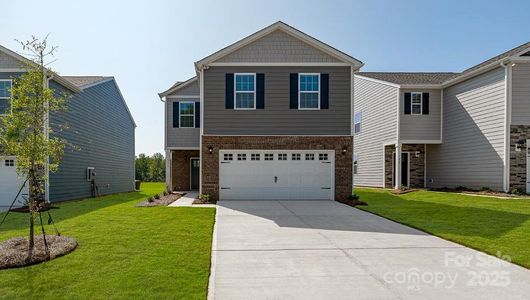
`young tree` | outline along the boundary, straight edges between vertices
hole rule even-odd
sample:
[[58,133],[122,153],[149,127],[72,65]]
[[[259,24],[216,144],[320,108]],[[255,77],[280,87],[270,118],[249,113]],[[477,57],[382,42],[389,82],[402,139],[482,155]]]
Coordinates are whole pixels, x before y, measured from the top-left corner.
[[165,161],[164,156],[160,153],[156,153],[151,157],[149,171],[151,179],[150,181],[157,182],[161,182],[165,180]]
[[147,156],[143,153],[142,153],[136,158],[135,162],[136,178],[138,180],[144,181],[148,181],[149,175],[149,157]]
[[25,52],[29,52],[30,58],[25,64],[27,72],[14,79],[11,91],[11,113],[1,118],[0,126],[0,144],[6,153],[17,157],[17,173],[28,179],[29,187],[28,205],[29,209],[29,249],[30,257],[34,247],[34,220],[38,212],[45,207],[44,184],[46,177],[46,167],[51,172],[56,171],[63,155],[66,141],[56,137],[50,137],[51,129],[49,125],[49,114],[66,108],[66,95],[60,95],[48,86],[48,81],[51,74],[46,62],[48,58],[54,54],[56,47],[48,46],[46,38],[42,40],[33,37],[28,41],[20,43]]

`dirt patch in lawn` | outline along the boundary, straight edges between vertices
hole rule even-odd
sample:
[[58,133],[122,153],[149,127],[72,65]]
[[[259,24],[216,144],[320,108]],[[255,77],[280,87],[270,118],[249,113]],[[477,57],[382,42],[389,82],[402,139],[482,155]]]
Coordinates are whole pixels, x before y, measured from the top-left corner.
[[31,255],[29,255],[28,250],[29,242],[28,238],[20,237],[16,237],[0,243],[0,269],[14,268],[32,265],[56,258],[72,252],[77,248],[78,244],[73,238],[63,236],[51,235],[46,235],[46,240],[49,251],[49,256],[46,254],[44,240],[42,235],[35,236],[35,247]]
[[138,207],[142,207],[163,206],[167,206],[177,200],[185,194],[175,193],[171,193],[167,195],[163,195],[163,194],[158,196],[158,200],[155,196],[153,196],[143,201],[136,205]]

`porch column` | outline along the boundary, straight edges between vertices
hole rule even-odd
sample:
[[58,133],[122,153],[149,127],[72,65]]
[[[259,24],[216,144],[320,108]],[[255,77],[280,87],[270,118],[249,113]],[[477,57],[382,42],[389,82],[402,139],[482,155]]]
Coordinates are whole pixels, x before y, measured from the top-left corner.
[[170,150],[166,150],[165,155],[166,153],[165,168],[165,177],[166,187],[169,187],[171,190],[172,188],[171,184],[172,180],[171,176],[172,156],[172,151]]
[[401,180],[402,158],[401,160],[402,154],[401,156],[402,151],[401,146],[400,144],[395,144],[395,156],[396,154],[395,161],[395,172],[394,176],[395,180],[394,179],[395,184],[394,189],[400,189],[402,184]]

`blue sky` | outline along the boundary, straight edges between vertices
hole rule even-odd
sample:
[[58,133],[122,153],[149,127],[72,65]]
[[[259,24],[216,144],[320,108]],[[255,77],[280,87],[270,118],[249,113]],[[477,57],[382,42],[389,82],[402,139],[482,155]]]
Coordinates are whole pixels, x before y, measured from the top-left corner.
[[51,66],[62,75],[115,75],[138,126],[136,133],[136,153],[163,152],[163,106],[156,94],[177,81],[194,76],[193,62],[198,60],[274,22],[281,20],[365,62],[364,71],[460,71],[518,45],[530,41],[530,1],[289,1],[285,0],[249,1],[95,1],[46,1],[0,0],[0,44],[14,50],[20,50],[14,39],[27,39],[31,35],[43,36],[49,33],[51,44],[59,46],[57,61]]

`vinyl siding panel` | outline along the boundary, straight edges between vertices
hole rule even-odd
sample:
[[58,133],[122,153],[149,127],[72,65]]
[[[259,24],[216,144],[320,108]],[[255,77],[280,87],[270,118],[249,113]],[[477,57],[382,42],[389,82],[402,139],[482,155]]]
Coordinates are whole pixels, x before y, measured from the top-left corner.
[[200,94],[200,89],[199,80],[197,80],[193,82],[169,95],[169,97],[174,96],[180,96],[182,95],[187,96],[194,95],[199,96]]
[[299,39],[292,36],[281,30],[277,30],[219,59],[214,62],[221,62],[225,63],[234,62],[258,62],[262,63],[271,62],[277,63],[284,62],[297,62],[302,63],[313,62],[317,63],[326,62],[340,62],[340,61],[324,52],[323,52]]
[[503,186],[504,129],[505,93],[505,76],[504,69],[499,68],[444,89],[443,111],[443,140],[441,145],[428,145],[427,154],[427,183],[429,187],[447,187],[464,186],[472,188],[489,187],[496,190],[502,190]]
[[[351,135],[351,129],[351,90],[350,67],[211,67],[204,71],[204,99],[205,103],[204,112],[204,134],[223,135]],[[253,110],[237,110],[225,108],[225,73],[265,73],[265,108]],[[306,110],[290,109],[289,80],[290,73],[329,73],[329,109],[313,110]]]
[[178,99],[170,98],[166,98],[166,125],[165,123],[167,137],[166,141],[167,147],[200,148],[200,128],[173,128],[173,103],[177,101],[192,101],[197,102],[200,100],[197,98],[184,98]]
[[0,52],[0,69],[20,69],[24,67],[25,67],[20,61],[2,52]]
[[[67,147],[57,173],[50,173],[50,201],[56,201],[88,197],[91,195],[90,182],[86,181],[86,167],[94,167],[97,174],[96,179],[100,194],[127,192],[133,190],[135,149],[134,125],[122,100],[114,81],[110,81],[91,87],[74,95],[68,102],[68,109],[66,113],[51,113],[50,118],[50,124],[55,130],[54,135],[65,139],[71,144],[77,146],[78,150]],[[66,123],[70,127],[63,131],[58,130],[57,126]],[[52,82],[49,86],[59,89],[58,85]]]
[[[423,90],[400,90],[400,97],[401,106],[400,117],[400,139],[407,140],[440,140],[441,118],[441,90],[437,89],[425,89]],[[429,93],[429,115],[404,115],[404,94],[408,92],[416,92]]]
[[512,72],[512,117],[511,121],[512,125],[530,125],[530,63],[519,63],[514,66]]
[[357,186],[369,186],[384,187],[384,142],[395,142],[397,137],[397,118],[398,88],[355,77],[354,81],[355,90],[354,93],[354,112],[362,112],[361,132],[354,135],[354,152],[358,157],[358,172],[354,177],[354,184]]

